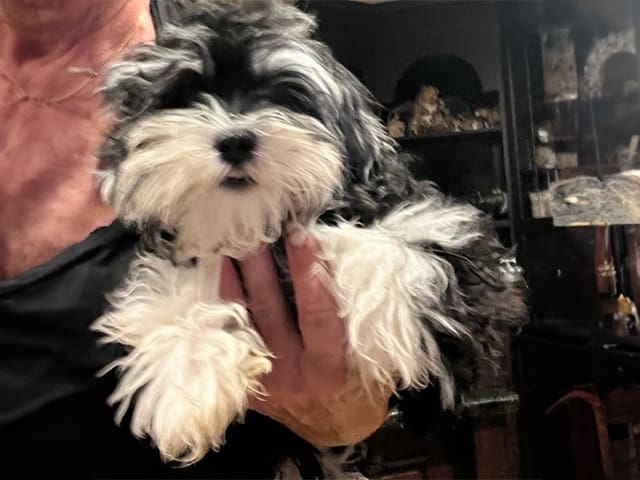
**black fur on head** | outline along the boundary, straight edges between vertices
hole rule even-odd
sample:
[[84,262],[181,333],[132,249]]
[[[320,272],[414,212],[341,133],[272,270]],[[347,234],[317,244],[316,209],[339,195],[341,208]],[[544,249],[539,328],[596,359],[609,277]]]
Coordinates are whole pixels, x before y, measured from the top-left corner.
[[[340,214],[359,217],[364,223],[368,223],[410,193],[412,185],[396,157],[394,146],[371,109],[374,103],[367,89],[345,68],[335,60],[327,46],[313,38],[316,25],[312,16],[275,1],[261,0],[233,1],[182,0],[170,3],[171,21],[159,34],[156,45],[140,45],[109,70],[103,92],[108,107],[116,115],[117,125],[99,153],[102,169],[117,169],[131,149],[126,140],[130,125],[158,112],[191,107],[202,99],[202,94],[212,95],[231,114],[244,114],[274,107],[313,117],[323,124],[339,146],[344,166],[343,184],[334,204]],[[348,205],[348,212],[341,205]]]

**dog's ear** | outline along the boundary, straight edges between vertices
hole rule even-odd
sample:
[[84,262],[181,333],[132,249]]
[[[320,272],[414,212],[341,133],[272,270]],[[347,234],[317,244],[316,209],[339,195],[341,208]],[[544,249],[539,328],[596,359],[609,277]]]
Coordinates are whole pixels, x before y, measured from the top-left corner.
[[[380,116],[375,113],[378,105],[369,91],[358,79],[334,58],[328,48],[322,48],[319,44],[315,44],[319,63],[327,68],[334,77],[337,94],[331,96],[331,103],[324,121],[340,140],[342,145],[346,173],[342,192],[348,212],[345,214],[350,217],[356,217],[366,225],[385,214],[396,205],[405,201],[410,197],[415,186],[415,181],[410,174],[407,163],[399,159],[395,142],[388,134]],[[338,214],[343,215],[339,208]]]
[[315,16],[309,13],[303,11],[295,6],[297,2],[294,0],[234,0],[241,5],[241,9],[245,15],[253,15],[260,16],[267,20],[269,27],[282,34],[288,33],[288,34],[299,37],[309,37],[317,30],[317,22]]
[[198,79],[204,70],[203,57],[195,50],[169,48],[158,45],[138,45],[128,52],[121,61],[112,64],[106,69],[104,85],[101,90],[107,109],[116,115],[118,120],[131,120],[137,118],[158,105],[169,106],[168,96],[196,91]]
[[358,182],[366,183],[374,176],[379,174],[389,156],[395,156],[395,150],[391,139],[386,132],[380,118],[375,114],[374,110],[376,103],[371,94],[352,73],[336,62],[334,69],[336,77],[336,84],[340,86],[342,101],[338,108],[338,126],[343,138],[349,167]]

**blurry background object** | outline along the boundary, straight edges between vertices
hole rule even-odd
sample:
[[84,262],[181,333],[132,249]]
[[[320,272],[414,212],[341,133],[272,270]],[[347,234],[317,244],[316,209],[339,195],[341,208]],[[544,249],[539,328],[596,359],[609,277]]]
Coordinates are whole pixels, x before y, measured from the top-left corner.
[[627,170],[640,167],[640,154],[638,150],[640,136],[634,134],[630,139],[630,140],[628,145],[618,145],[611,154],[611,158],[607,159],[609,164],[617,165],[622,170]]
[[466,200],[480,210],[490,215],[494,218],[503,218],[508,214],[509,208],[508,197],[506,193],[499,188],[495,188],[487,194],[483,194],[479,192],[475,192],[470,196]]
[[397,83],[394,102],[387,117],[387,126],[389,134],[394,138],[439,136],[454,133],[474,132],[501,128],[499,107],[495,98],[484,93],[478,73],[470,63],[455,55],[445,54],[425,56],[415,61],[406,68]]
[[589,53],[584,69],[583,87],[586,98],[591,99],[600,99],[608,93],[622,96],[637,89],[638,83],[638,60],[636,54],[635,35],[634,30],[630,29],[620,32],[615,32],[595,41]]
[[[574,167],[578,165],[577,138],[579,130],[579,113],[578,109],[579,85],[577,64],[573,26],[565,26],[540,30],[540,46],[542,74],[544,97],[544,108],[546,112],[545,128],[548,139],[548,148],[543,148],[541,152],[536,152],[536,161],[543,169],[556,168],[560,169]],[[549,162],[551,158],[551,150],[555,157],[553,164]]]
[[536,156],[535,161],[537,166],[542,169],[554,169],[558,167],[558,161],[556,153],[551,146],[543,145],[536,148]]
[[531,217],[537,219],[548,218],[552,218],[551,207],[551,196],[548,190],[543,191],[529,192],[529,198],[531,205]]
[[[403,131],[401,123],[405,125],[405,136],[424,137],[442,135],[461,132],[461,133],[495,129],[500,128],[500,115],[496,106],[476,106],[461,96],[442,96],[438,88],[431,85],[422,85],[413,103],[404,103],[393,110],[388,126],[390,135],[397,138],[395,134]],[[407,126],[406,121],[408,109],[411,111]]]
[[409,134],[415,136],[424,136],[441,134],[446,133],[454,129],[451,115],[448,108],[439,96],[439,91],[436,87],[430,86],[422,86],[415,100],[413,108],[413,114],[409,126]]
[[574,177],[553,183],[550,188],[551,196],[551,209],[555,226],[561,227],[586,225],[592,226],[640,224],[640,176],[632,172],[626,172],[605,177],[602,181],[597,177],[582,176]]
[[552,102],[574,100],[578,99],[578,79],[573,34],[569,26],[541,31],[542,55],[544,78],[544,89],[547,100]]

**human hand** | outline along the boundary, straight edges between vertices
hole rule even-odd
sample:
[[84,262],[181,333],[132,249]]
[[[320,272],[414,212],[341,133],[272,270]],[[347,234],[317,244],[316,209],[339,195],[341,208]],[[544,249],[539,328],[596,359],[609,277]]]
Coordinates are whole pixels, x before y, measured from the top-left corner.
[[319,447],[347,445],[357,443],[372,434],[386,419],[391,391],[387,388],[374,389],[367,393],[360,384],[358,377],[349,372],[346,359],[347,340],[344,322],[339,317],[335,301],[321,283],[321,274],[328,274],[318,258],[320,249],[317,241],[300,228],[292,233],[287,242],[288,263],[295,291],[295,301],[298,317],[298,329],[288,311],[284,295],[278,281],[273,259],[267,249],[240,264],[246,292],[245,298],[238,276],[229,259],[224,260],[220,295],[227,301],[239,301],[249,306],[254,323],[268,347],[275,356],[272,372],[261,379],[267,396],[250,398],[249,407],[283,424],[299,436]]

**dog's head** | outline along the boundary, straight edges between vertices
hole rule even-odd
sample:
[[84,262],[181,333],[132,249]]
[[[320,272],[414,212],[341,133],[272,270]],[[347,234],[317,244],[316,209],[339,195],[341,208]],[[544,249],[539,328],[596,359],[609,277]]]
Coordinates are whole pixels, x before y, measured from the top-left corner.
[[235,256],[247,255],[262,242],[275,241],[288,221],[306,222],[340,202],[352,184],[369,184],[383,158],[394,150],[377,117],[372,112],[370,95],[357,79],[333,58],[327,46],[313,39],[315,19],[294,7],[266,0],[182,0],[175,2],[172,21],[160,31],[155,45],[138,45],[108,70],[103,91],[109,110],[115,114],[116,124],[100,151],[102,193],[124,221],[143,227],[152,224],[176,233],[187,255],[196,256],[213,248]]

